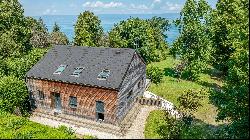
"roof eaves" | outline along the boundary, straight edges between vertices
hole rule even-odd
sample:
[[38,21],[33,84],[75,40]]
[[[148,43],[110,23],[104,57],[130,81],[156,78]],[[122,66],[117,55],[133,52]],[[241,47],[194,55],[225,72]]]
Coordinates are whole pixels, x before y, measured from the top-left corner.
[[106,89],[112,90],[119,91],[118,88],[105,87],[101,86],[86,84],[81,83],[66,81],[58,80],[45,78],[30,76],[32,77],[27,77],[25,78],[29,78],[41,80],[54,81],[58,82],[65,83],[73,84],[83,86],[94,87]]

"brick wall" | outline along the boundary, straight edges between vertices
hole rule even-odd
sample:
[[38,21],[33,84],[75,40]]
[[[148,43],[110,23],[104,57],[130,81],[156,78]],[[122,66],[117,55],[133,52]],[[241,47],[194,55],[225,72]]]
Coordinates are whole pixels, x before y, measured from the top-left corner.
[[[110,122],[115,122],[117,119],[116,115],[117,105],[117,91],[113,90],[105,89],[94,87],[90,87],[71,84],[66,83],[58,82],[43,80],[31,79],[27,79],[27,85],[30,91],[34,94],[33,98],[37,101],[43,102],[47,106],[54,108],[54,100],[52,94],[54,92],[56,93],[60,93],[62,107],[65,109],[65,108],[70,111],[79,111],[84,117],[95,119],[96,117],[96,101],[100,101],[104,102],[104,107],[105,111],[104,115],[106,120]],[[73,109],[69,107],[69,96],[73,96],[77,97],[77,108]],[[45,95],[45,99],[43,100],[39,100],[38,90],[43,91]]]

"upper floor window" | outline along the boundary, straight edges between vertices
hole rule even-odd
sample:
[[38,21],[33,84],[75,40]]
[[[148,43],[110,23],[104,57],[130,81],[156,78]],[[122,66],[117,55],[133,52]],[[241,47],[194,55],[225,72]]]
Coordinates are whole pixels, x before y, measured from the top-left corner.
[[72,108],[76,108],[77,106],[77,97],[70,96],[69,99],[69,106]]
[[81,73],[84,68],[85,67],[79,67],[75,68],[75,70],[71,76],[79,77]]
[[61,74],[67,66],[68,65],[60,65],[58,68],[53,74]]
[[109,77],[110,73],[110,70],[106,69],[102,70],[102,72],[98,75],[98,79],[105,80]]
[[39,99],[40,100],[44,100],[45,96],[43,91],[38,91]]

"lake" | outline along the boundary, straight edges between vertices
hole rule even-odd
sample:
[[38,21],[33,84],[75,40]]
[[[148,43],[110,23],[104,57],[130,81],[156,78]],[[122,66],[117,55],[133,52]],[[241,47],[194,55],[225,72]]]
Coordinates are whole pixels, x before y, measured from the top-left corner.
[[[115,24],[120,22],[120,21],[128,19],[130,17],[138,17],[144,19],[148,19],[154,17],[152,16],[157,16],[165,18],[169,20],[170,21],[177,19],[179,17],[179,13],[167,13],[165,14],[134,14],[130,15],[124,14],[103,14],[97,15],[101,21],[101,24],[105,32],[107,32],[111,30],[114,25]],[[41,16],[41,17],[46,25],[50,33],[52,30],[53,26],[55,22],[61,27],[61,31],[65,33],[71,42],[73,40],[74,34],[74,23],[75,25],[77,19],[77,15],[48,15],[44,16]],[[174,39],[178,36],[178,29],[172,25],[167,33],[168,37],[166,39],[168,43],[172,43]],[[40,16],[35,16],[34,18],[38,19]]]

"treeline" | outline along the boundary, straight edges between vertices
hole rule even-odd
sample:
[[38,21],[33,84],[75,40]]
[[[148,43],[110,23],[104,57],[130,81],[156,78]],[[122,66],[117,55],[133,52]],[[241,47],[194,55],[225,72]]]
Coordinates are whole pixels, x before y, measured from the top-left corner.
[[[211,89],[209,99],[218,109],[217,120],[225,120],[229,123],[224,127],[220,131],[216,138],[249,138],[249,9],[249,0],[219,0],[216,5],[216,9],[212,9],[205,0],[187,0],[180,14],[180,18],[175,21],[176,26],[179,28],[180,35],[174,42],[170,52],[173,56],[179,58],[180,62],[175,68],[176,73],[179,78],[195,81],[199,79],[200,73],[205,72],[209,65],[214,67],[222,72],[221,76],[224,80],[224,83],[221,89]],[[180,97],[182,100],[181,104],[185,110],[196,110],[195,101],[189,99],[198,98],[198,95],[188,91],[187,93]],[[184,123],[184,129],[189,128],[190,119],[192,120],[192,115],[184,113],[183,121]],[[169,130],[165,132],[172,132],[171,129],[181,129],[178,122],[176,125],[165,127]],[[176,138],[178,135],[175,131],[172,136]],[[168,134],[168,138],[171,138],[171,134]]]
[[[169,53],[180,60],[180,64],[176,65],[175,69],[176,75],[180,78],[194,81],[199,79],[199,75],[210,65],[221,71],[224,78],[225,83],[221,90],[211,90],[210,100],[218,107],[218,120],[227,120],[230,122],[225,131],[225,138],[248,138],[249,136],[249,69],[249,10],[249,0],[221,0],[217,2],[215,9],[212,9],[205,0],[187,0],[180,14],[180,18],[174,21],[179,30],[180,34],[171,47],[167,44],[166,39],[170,24],[167,19],[159,17],[154,17],[150,19],[130,18],[116,24],[108,33],[104,33],[100,20],[93,12],[85,11],[80,14],[74,27],[75,35],[72,45],[100,47],[131,48],[136,49],[147,63],[163,60]],[[24,80],[25,74],[47,51],[53,44],[60,44],[65,45],[70,44],[65,34],[60,31],[60,27],[55,23],[53,30],[50,34],[41,19],[37,20],[23,15],[23,9],[17,0],[2,0],[0,3],[0,99],[0,109],[5,111],[14,112],[20,110],[23,114],[28,107],[27,103],[28,93]],[[163,74],[158,69],[153,67],[148,70],[149,77],[153,78],[152,82],[159,83]]]

